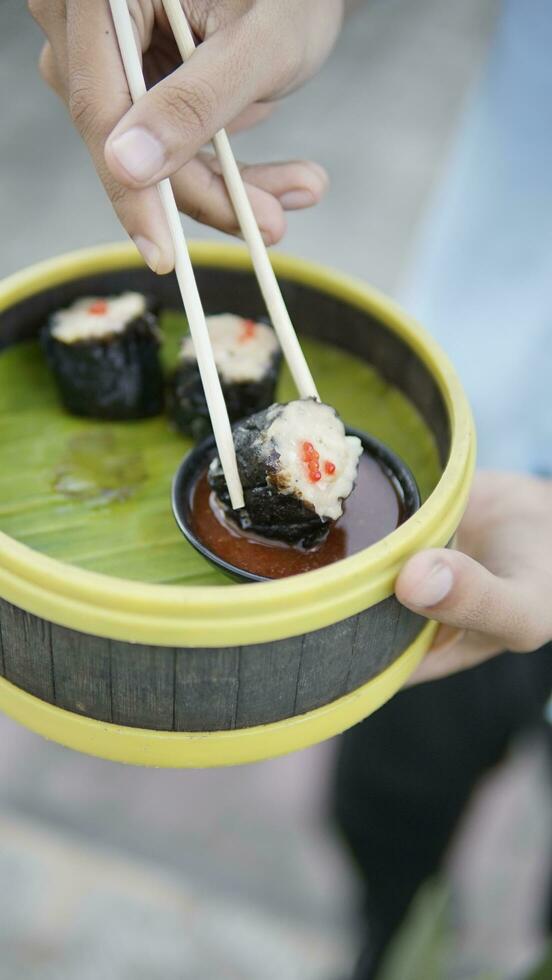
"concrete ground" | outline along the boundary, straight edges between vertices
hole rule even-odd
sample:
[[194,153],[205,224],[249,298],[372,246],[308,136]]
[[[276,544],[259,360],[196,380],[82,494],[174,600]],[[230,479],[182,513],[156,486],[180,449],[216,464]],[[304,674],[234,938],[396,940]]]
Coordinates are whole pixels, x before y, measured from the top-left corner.
[[[0,718],[0,980],[141,980],[332,980],[351,966],[355,944],[351,929],[354,887],[342,852],[323,819],[333,746],[323,746],[286,759],[227,771],[179,773],[135,770],[77,755],[43,740]],[[309,87],[289,100],[269,124],[234,141],[242,159],[310,156],[326,165],[333,179],[332,191],[317,211],[291,217],[285,249],[347,270],[393,292],[405,266],[417,224],[440,172],[458,116],[485,52],[494,11],[492,0],[371,0],[349,25],[327,67]],[[64,250],[122,237],[83,148],[54,97],[43,88],[34,68],[41,38],[19,0],[0,3],[0,90],[4,97],[0,135],[0,273],[5,274]],[[535,940],[522,923],[537,897],[548,839],[544,762],[532,747],[524,747],[483,795],[467,821],[453,866],[462,924],[454,976],[466,979],[494,966],[500,979],[510,977],[534,954]],[[185,221],[189,234],[214,235]]]

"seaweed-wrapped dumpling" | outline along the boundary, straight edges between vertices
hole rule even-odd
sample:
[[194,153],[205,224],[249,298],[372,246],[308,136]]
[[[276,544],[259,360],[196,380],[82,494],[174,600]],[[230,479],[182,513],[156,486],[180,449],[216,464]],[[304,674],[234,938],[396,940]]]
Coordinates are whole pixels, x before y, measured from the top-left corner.
[[99,419],[115,420],[138,419],[159,414],[163,410],[164,382],[159,356],[161,336],[153,306],[146,296],[137,292],[126,292],[116,296],[97,296],[78,299],[70,306],[54,313],[41,333],[41,344],[58,385],[63,404],[72,414]]
[[227,517],[242,529],[265,537],[311,548],[321,543],[327,535],[331,526],[343,514],[343,503],[351,493],[355,483],[362,446],[357,436],[347,436],[343,423],[333,408],[309,398],[271,406],[237,424],[233,429],[239,471],[244,493],[245,507],[237,511],[232,510],[223,472],[218,458],[211,463],[208,474],[209,483],[225,510]]

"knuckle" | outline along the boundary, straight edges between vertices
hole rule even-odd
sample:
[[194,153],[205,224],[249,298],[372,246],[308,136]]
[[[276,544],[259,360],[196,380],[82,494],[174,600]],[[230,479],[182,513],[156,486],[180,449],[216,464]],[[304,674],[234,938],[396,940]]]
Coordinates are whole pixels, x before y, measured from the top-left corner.
[[204,35],[210,35],[222,26],[233,22],[246,15],[254,6],[254,0],[211,0],[205,8],[205,0],[201,4],[196,2],[191,3],[196,12],[195,16],[199,23],[204,25]]
[[[188,196],[184,206],[185,213],[193,220],[202,225],[213,225],[213,210],[208,188],[210,183],[209,179],[206,177],[204,186],[199,188]],[[215,226],[219,227],[218,222]]]
[[107,185],[107,190],[111,203],[119,215],[128,199],[128,190],[121,184],[111,180]]
[[203,203],[198,199],[191,199],[186,206],[186,212],[191,219],[201,224],[210,224],[209,215]]
[[96,167],[105,191],[114,210],[122,224],[130,235],[141,212],[140,205],[136,197],[136,193],[128,190],[126,187],[115,180],[102,161],[97,164]]
[[163,85],[161,111],[170,125],[175,126],[175,117],[179,124],[179,130],[183,123],[186,130],[203,133],[217,106],[217,97],[212,87],[206,82],[196,81],[193,86],[186,86],[174,84]]
[[194,181],[189,183],[185,180],[186,167],[181,172],[181,179],[179,183],[177,201],[180,210],[187,214],[191,219],[201,224],[211,226],[233,234],[236,230],[236,222],[234,213],[231,205],[226,206],[226,197],[221,198],[220,189],[221,177],[207,165],[195,177]]
[[85,140],[98,130],[99,114],[93,90],[88,80],[84,79],[73,79],[69,95],[68,106],[71,119]]

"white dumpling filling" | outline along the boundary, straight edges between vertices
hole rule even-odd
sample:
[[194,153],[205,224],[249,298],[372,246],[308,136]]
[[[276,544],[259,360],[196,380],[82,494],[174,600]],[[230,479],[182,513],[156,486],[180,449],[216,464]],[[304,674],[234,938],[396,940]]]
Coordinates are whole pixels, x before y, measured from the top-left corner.
[[[265,324],[245,319],[232,314],[221,314],[206,318],[216,366],[219,374],[225,381],[233,383],[243,383],[261,380],[267,372],[279,344],[273,329]],[[181,361],[192,362],[196,360],[192,339],[188,336],[183,341],[180,353]]]
[[101,339],[110,335],[122,333],[129,322],[146,312],[145,296],[136,292],[126,292],[118,296],[106,297],[87,297],[77,300],[69,307],[54,314],[52,318],[52,336],[59,341],[69,344],[84,340]]
[[337,520],[343,514],[343,502],[352,492],[357,474],[359,460],[363,450],[359,437],[346,435],[343,423],[331,407],[311,399],[291,401],[276,416],[263,435],[262,452],[269,456],[274,446],[280,459],[277,487],[281,493],[293,494],[312,507],[321,519]]

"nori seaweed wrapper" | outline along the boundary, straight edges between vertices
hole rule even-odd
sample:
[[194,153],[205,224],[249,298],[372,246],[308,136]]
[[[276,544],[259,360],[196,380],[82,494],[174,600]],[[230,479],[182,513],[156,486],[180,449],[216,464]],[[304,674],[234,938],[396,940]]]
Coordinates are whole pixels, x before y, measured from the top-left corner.
[[[212,433],[210,418],[197,363],[196,361],[182,361],[178,366],[169,380],[167,391],[167,413],[181,434],[192,436],[198,442]],[[255,381],[239,382],[228,382],[219,374],[230,421],[232,423],[269,407],[273,403],[282,355],[278,349],[272,357],[266,372],[261,379]]]
[[217,458],[208,470],[208,481],[224,508],[227,516],[243,530],[252,532],[261,536],[308,548],[316,547],[325,539],[333,523],[331,520],[323,520],[300,499],[291,494],[278,491],[279,457],[275,444],[268,457],[260,452],[259,438],[285,406],[272,405],[268,409],[245,419],[233,427],[234,442],[239,472],[244,494],[245,507],[236,511],[232,509],[229,494],[220,462]]
[[74,415],[115,421],[145,418],[159,414],[164,408],[164,379],[159,357],[160,334],[152,304],[148,302],[149,307],[144,313],[128,322],[122,332],[109,334],[104,337],[79,340],[67,344],[52,335],[53,324],[51,320],[41,331],[40,341],[49,365],[56,379],[63,404]]

